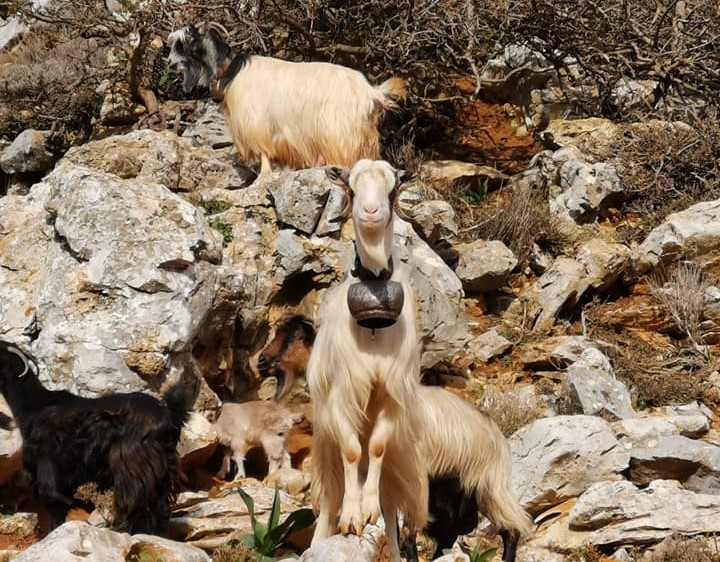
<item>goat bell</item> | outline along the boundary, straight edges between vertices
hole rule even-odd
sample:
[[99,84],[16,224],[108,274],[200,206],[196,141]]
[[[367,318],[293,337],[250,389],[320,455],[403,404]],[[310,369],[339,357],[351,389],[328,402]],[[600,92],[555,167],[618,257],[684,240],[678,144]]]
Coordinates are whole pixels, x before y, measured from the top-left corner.
[[358,281],[350,286],[347,295],[347,301],[350,312],[360,326],[370,329],[380,329],[394,325],[402,310],[404,299],[404,292],[401,284],[394,281],[379,279]]

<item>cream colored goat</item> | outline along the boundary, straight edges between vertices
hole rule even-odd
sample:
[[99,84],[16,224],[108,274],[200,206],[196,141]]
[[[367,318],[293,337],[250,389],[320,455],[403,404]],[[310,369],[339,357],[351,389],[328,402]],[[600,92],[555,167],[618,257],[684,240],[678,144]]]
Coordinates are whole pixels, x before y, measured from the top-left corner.
[[328,291],[319,314],[319,327],[307,369],[308,384],[314,407],[312,500],[318,514],[313,544],[339,531],[360,533],[367,522],[375,522],[381,513],[384,519],[389,552],[393,561],[400,560],[397,531],[397,512],[401,512],[411,525],[422,528],[427,520],[427,467],[417,447],[421,417],[416,400],[420,374],[420,350],[416,324],[416,305],[408,279],[407,268],[393,252],[393,206],[398,184],[396,172],[386,161],[360,160],[350,172],[346,182],[352,198],[352,215],[359,265],[376,275],[393,268],[391,279],[402,284],[405,297],[402,310],[394,326],[373,330],[359,326],[351,315],[346,301],[348,288],[356,280],[350,275],[343,283]]
[[398,100],[405,96],[405,81],[399,78],[391,78],[378,86],[372,86],[360,72],[343,66],[322,62],[290,62],[268,57],[241,54],[236,56],[215,29],[187,26],[169,35],[168,41],[172,46],[168,60],[169,68],[184,72],[183,90],[188,94],[198,85],[210,87],[223,101],[225,116],[238,155],[246,164],[260,163],[260,176],[270,172],[272,163],[297,169],[326,165],[350,168],[360,158],[378,158],[380,145],[377,124],[383,111],[395,107]]
[[[428,459],[428,474],[430,478],[448,475],[457,476],[466,493],[474,496],[480,510],[499,530],[503,540],[503,561],[514,562],[517,542],[530,536],[532,531],[531,521],[510,488],[510,480],[512,460],[508,443],[495,422],[466,400],[442,388],[429,386],[420,386],[417,395],[417,407],[422,413],[423,419],[420,446],[424,456]],[[433,513],[436,517],[444,514]]]
[[245,455],[251,446],[262,446],[267,456],[269,465],[268,474],[271,474],[281,468],[291,467],[291,461],[287,446],[287,438],[293,425],[302,421],[302,415],[294,414],[284,406],[276,402],[267,400],[259,400],[240,403],[224,403],[220,415],[214,425],[220,442],[229,448],[225,453],[218,477],[223,479],[229,473],[231,458],[237,465],[236,479],[245,476],[244,463]]

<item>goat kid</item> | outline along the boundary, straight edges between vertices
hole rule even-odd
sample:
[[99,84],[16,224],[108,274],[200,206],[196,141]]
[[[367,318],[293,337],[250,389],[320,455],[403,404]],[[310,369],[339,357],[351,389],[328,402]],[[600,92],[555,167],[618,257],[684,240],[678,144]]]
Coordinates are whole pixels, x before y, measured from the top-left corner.
[[305,418],[300,414],[294,414],[284,406],[274,401],[257,400],[241,403],[224,403],[220,415],[215,423],[220,442],[227,447],[220,470],[216,477],[223,479],[230,471],[230,461],[234,460],[237,466],[236,479],[245,477],[244,461],[247,451],[254,445],[261,445],[266,453],[269,465],[268,475],[282,468],[291,467],[290,455],[287,449],[287,441],[291,428]]
[[114,527],[133,533],[164,533],[170,518],[170,506],[177,490],[179,461],[176,448],[182,428],[189,415],[187,406],[191,398],[183,385],[172,386],[164,394],[164,403],[145,393],[111,394],[96,398],[84,398],[63,390],[51,391],[44,388],[38,380],[35,361],[10,342],[0,341],[0,390],[8,403],[23,438],[23,468],[25,476],[35,495],[48,509],[52,529],[63,523],[74,499],[77,488],[84,483],[95,482],[100,489],[114,488]]
[[183,73],[183,89],[188,94],[197,86],[209,87],[214,98],[223,97],[223,108],[234,145],[241,160],[249,164],[260,162],[260,176],[271,172],[272,163],[296,169],[329,165],[349,168],[360,158],[379,158],[378,120],[384,111],[396,107],[398,100],[405,98],[405,82],[397,76],[373,87],[360,72],[339,65],[322,62],[289,62],[274,58],[244,54],[234,55],[231,49],[214,28],[189,25],[171,33],[167,39],[172,48],[167,62],[170,69]]
[[[319,312],[319,327],[307,369],[307,380],[314,408],[312,497],[318,516],[313,545],[339,531],[360,533],[367,522],[374,523],[382,512],[391,560],[400,560],[397,529],[397,512],[401,512],[410,524],[423,528],[427,518],[427,468],[416,446],[419,439],[420,418],[415,399],[420,377],[420,350],[416,324],[416,305],[405,266],[394,253],[393,234],[393,205],[398,192],[398,178],[394,169],[385,161],[359,160],[348,174],[339,176],[349,197],[347,207],[351,206],[357,256],[356,267],[343,283],[329,290]],[[402,285],[405,301],[394,325],[377,330],[361,327],[351,315],[347,301],[348,291],[356,276],[389,279]]]

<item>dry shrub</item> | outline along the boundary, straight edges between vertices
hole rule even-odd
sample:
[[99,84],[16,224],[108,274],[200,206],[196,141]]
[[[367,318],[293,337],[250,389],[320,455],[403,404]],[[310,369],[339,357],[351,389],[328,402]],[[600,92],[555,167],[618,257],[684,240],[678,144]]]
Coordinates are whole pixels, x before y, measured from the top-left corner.
[[237,540],[231,540],[231,541],[213,549],[212,554],[212,558],[213,562],[257,562],[260,557],[258,553],[243,543]]
[[545,404],[533,393],[503,392],[488,388],[483,395],[481,407],[497,424],[504,436],[508,437],[526,425],[543,416],[545,411]]
[[617,153],[618,171],[625,188],[627,199],[622,208],[624,212],[636,215],[640,222],[631,238],[639,242],[653,228],[662,222],[668,214],[683,210],[695,203],[720,198],[720,125],[715,119],[691,120],[691,126],[675,123],[668,123],[663,126],[639,127],[627,131]]
[[71,37],[61,28],[55,31],[43,29],[29,33],[14,49],[0,53],[0,135],[12,138],[26,127],[47,128],[54,122],[80,127],[81,122],[89,125],[91,119],[96,113],[102,98],[96,91],[102,80],[109,75],[105,58],[107,51],[102,40]]
[[709,285],[700,267],[690,262],[682,262],[673,265],[668,271],[663,271],[649,276],[648,281],[651,294],[666,308],[680,331],[686,336],[694,349],[701,351],[702,337],[701,323],[704,309],[704,296]]
[[587,544],[572,550],[568,555],[567,560],[570,562],[602,562],[607,560],[596,548],[593,544]]
[[95,482],[89,482],[78,487],[74,497],[83,502],[91,503],[100,514],[105,522],[109,525],[112,523],[114,511],[114,493],[112,488],[101,492]]
[[518,184],[513,186],[499,190],[488,202],[477,209],[477,223],[471,227],[474,235],[487,240],[500,240],[514,253],[521,268],[525,267],[528,263],[535,244],[554,253],[568,242],[560,229],[557,219],[550,213],[546,195],[526,184]]
[[719,559],[720,553],[717,546],[713,547],[708,546],[707,542],[702,538],[695,538],[673,537],[663,541],[652,551],[647,562],[715,562]]

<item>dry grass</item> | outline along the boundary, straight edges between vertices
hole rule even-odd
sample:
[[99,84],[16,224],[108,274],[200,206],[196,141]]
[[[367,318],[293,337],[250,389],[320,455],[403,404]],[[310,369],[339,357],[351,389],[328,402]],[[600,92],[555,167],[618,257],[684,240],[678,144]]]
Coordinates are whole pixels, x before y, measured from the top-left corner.
[[674,537],[665,540],[653,550],[649,557],[646,558],[647,562],[717,562],[720,558],[720,550],[717,544],[713,547],[709,546],[706,540],[702,538],[694,538]]
[[112,525],[114,510],[114,494],[112,489],[101,492],[95,482],[89,482],[78,487],[74,497],[83,502],[87,502],[91,503],[101,516],[108,526]]
[[541,399],[533,394],[512,392],[503,392],[493,389],[487,389],[483,396],[481,407],[498,425],[503,434],[508,437],[526,425],[543,416],[546,408]]
[[484,204],[477,209],[476,223],[465,227],[465,231],[472,231],[475,236],[489,240],[500,240],[513,251],[521,268],[525,267],[528,263],[535,244],[554,253],[566,244],[567,240],[560,231],[557,219],[550,214],[545,191],[526,184],[518,184],[498,191]]
[[665,307],[679,329],[688,339],[693,348],[705,354],[705,350],[701,347],[703,338],[701,326],[703,315],[705,294],[710,285],[703,274],[701,268],[690,262],[681,262],[672,266],[668,271],[654,274],[647,278],[651,294]]
[[213,562],[256,562],[259,558],[259,554],[248,546],[237,540],[233,540],[212,550],[212,558]]
[[720,198],[720,124],[714,119],[691,119],[690,126],[668,122],[665,126],[639,127],[627,131],[617,153],[618,171],[628,200],[622,206],[623,212],[637,217],[638,222],[633,230],[627,234],[630,241],[641,241],[651,229],[660,224],[668,214],[682,210],[697,202]]

